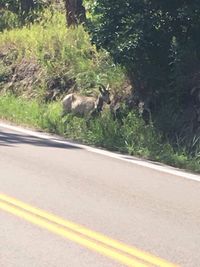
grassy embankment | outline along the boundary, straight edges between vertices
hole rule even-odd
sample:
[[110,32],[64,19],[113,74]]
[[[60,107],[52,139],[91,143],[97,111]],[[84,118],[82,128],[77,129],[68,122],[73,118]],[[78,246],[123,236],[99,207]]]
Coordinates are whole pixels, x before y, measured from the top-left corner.
[[0,118],[6,119],[16,123],[32,126],[89,144],[95,145],[141,157],[200,172],[200,161],[199,157],[190,157],[184,150],[184,148],[176,152],[162,137],[154,128],[153,125],[146,125],[143,121],[136,113],[132,112],[125,116],[122,121],[114,121],[109,111],[105,110],[100,117],[91,120],[90,123],[86,123],[86,119],[77,117],[70,114],[62,118],[61,115],[61,107],[59,97],[56,102],[45,103],[44,99],[51,95],[51,92],[59,92],[61,97],[64,92],[73,88],[85,94],[90,94],[92,90],[97,94],[97,88],[94,86],[98,83],[110,84],[114,93],[123,94],[122,88],[126,81],[123,70],[118,66],[113,63],[106,51],[97,51],[95,47],[90,44],[89,36],[82,27],[75,29],[66,29],[64,15],[57,13],[53,15],[47,12],[42,22],[28,27],[6,31],[0,34]]

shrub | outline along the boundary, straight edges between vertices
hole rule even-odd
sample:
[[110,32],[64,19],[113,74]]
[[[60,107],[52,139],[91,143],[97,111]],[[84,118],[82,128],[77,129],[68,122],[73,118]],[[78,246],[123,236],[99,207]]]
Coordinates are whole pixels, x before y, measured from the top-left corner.
[[12,12],[8,10],[2,9],[0,9],[0,32],[4,30],[5,29],[7,29],[8,30],[18,26],[19,24],[18,18],[17,15]]
[[[41,69],[40,74],[36,75],[41,84],[36,87],[43,87],[43,97],[46,93],[46,90],[56,90],[62,94],[63,93],[74,87],[84,93],[91,93],[91,89],[94,89],[97,83],[101,83],[105,84],[110,83],[114,89],[119,89],[125,80],[125,75],[123,69],[119,66],[114,64],[109,55],[109,53],[104,50],[97,51],[95,46],[91,45],[89,36],[82,26],[75,29],[67,29],[66,26],[65,15],[57,11],[52,12],[47,9],[43,15],[43,19],[40,23],[34,24],[29,27],[24,27],[21,29],[16,29],[0,34],[0,50],[6,47],[14,46],[16,50],[15,52],[16,58],[11,62],[20,68],[24,62],[33,63]],[[26,81],[23,81],[23,85],[26,85]],[[7,52],[11,55],[11,50]]]

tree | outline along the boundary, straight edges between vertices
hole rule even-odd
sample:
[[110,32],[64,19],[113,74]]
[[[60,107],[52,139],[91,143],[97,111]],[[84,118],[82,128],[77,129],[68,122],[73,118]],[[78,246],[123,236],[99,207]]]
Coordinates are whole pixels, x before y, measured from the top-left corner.
[[11,12],[16,16],[17,16],[19,23],[17,24],[22,25],[23,25],[27,22],[33,22],[35,18],[37,18],[39,13],[43,8],[47,7],[50,3],[50,1],[42,0],[0,0],[0,6],[1,16],[5,15],[4,14],[4,13]]
[[86,14],[85,9],[83,5],[83,1],[81,0],[65,0],[66,16],[67,22],[67,26],[69,27],[73,26],[77,26],[77,25],[85,22],[86,18]]
[[21,19],[23,22],[31,12],[32,11],[33,11],[35,7],[35,3],[36,4],[34,0],[20,0],[19,3],[19,7]]
[[[113,56],[115,61],[125,66],[128,74],[133,84],[134,91],[142,101],[149,102],[154,120],[166,133],[174,136],[174,138],[187,129],[199,136],[200,126],[200,102],[197,97],[200,93],[200,40],[199,36],[200,28],[200,4],[199,0],[183,0],[185,1],[174,0],[96,0],[95,17],[97,20],[91,30],[93,34],[93,40],[98,46],[106,48]],[[184,120],[186,110],[194,110],[189,114],[194,114],[194,117],[190,116],[186,126]],[[187,143],[188,139],[184,137],[179,138]],[[194,120],[193,127],[189,122]]]
[[136,85],[142,80],[147,90],[159,90],[166,87],[171,77],[176,60],[177,52],[180,57],[182,52],[191,50],[199,55],[200,45],[200,38],[197,36],[200,31],[200,5],[199,0],[195,0],[191,1],[187,0],[181,2],[177,0],[172,1],[160,0],[151,1],[143,0],[96,0],[96,12],[98,19],[97,27],[93,31],[93,40],[100,46],[102,46],[110,51],[116,61],[126,66],[128,72],[131,78]]

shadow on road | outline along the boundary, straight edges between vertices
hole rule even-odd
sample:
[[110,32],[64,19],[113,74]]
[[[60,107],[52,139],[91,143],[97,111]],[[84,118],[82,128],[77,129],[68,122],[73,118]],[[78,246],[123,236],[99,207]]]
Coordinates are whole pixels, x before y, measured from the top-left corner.
[[53,141],[49,140],[45,140],[45,139],[29,135],[17,134],[14,133],[0,132],[0,146],[13,146],[21,144],[27,144],[36,146],[47,147],[57,148],[74,149],[81,149],[79,148],[74,146],[61,143],[57,143]]

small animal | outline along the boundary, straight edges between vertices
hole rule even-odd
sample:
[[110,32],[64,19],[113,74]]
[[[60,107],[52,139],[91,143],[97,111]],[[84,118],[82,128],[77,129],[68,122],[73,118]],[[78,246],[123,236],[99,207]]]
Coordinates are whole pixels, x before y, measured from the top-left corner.
[[63,115],[65,115],[68,113],[72,113],[76,115],[83,116],[94,115],[98,114],[102,111],[104,103],[110,104],[111,103],[110,96],[109,85],[105,86],[101,85],[99,88],[100,93],[97,99],[94,97],[90,97],[78,95],[77,93],[72,93],[65,96],[62,102],[63,106]]

